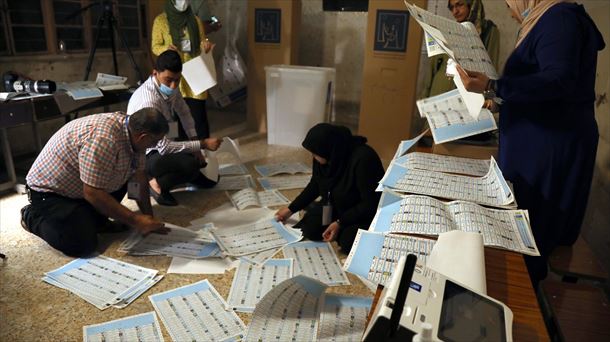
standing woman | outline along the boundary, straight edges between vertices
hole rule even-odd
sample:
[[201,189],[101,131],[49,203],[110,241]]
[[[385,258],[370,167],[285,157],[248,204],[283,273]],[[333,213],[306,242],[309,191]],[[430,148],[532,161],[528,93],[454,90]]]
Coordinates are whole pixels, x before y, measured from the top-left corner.
[[[316,241],[337,241],[343,252],[349,253],[357,233],[358,229],[368,229],[375,214],[380,196],[375,190],[379,181],[385,173],[380,158],[374,150],[366,144],[367,138],[352,135],[348,128],[324,123],[320,123],[310,129],[301,145],[313,155],[313,174],[309,183],[299,196],[287,207],[280,209],[276,214],[276,220],[285,221],[295,212],[307,208],[304,217],[294,228],[301,228],[304,237]],[[319,196],[323,199],[319,202],[314,202]]]
[[[472,23],[476,28],[494,66],[498,66],[500,39],[500,34],[498,28],[492,21],[485,18],[485,12],[482,0],[448,0],[447,5],[452,14],[457,22],[461,23],[467,21]],[[425,81],[423,98],[441,94],[456,88],[452,79],[447,76],[446,72],[448,57],[445,53],[440,55],[434,56],[429,59],[430,67],[430,72]]]
[[582,5],[556,0],[506,0],[513,16],[521,25],[515,49],[508,59],[502,77],[496,82],[479,73],[458,69],[468,91],[483,93],[489,99],[500,98],[504,101],[500,108],[500,125],[499,163],[505,177],[513,183],[516,197],[521,208],[529,210],[532,229],[542,257],[525,257],[529,272],[534,285],[546,277],[548,256],[557,245],[572,245],[578,237],[586,208],[593,172],[598,140],[598,129],[594,114],[594,89],[598,51],[606,47],[602,36]]
[[[169,49],[179,52],[182,64],[200,55],[202,49],[207,53],[211,48],[211,44],[207,41],[204,29],[204,25],[201,21],[192,11],[189,0],[167,0],[164,12],[158,15],[154,20],[152,30],[152,52],[157,56]],[[191,112],[199,139],[209,138],[210,132],[207,116],[206,105],[207,92],[195,95],[183,77],[179,85],[179,89]],[[180,139],[188,139],[181,126],[179,125]]]

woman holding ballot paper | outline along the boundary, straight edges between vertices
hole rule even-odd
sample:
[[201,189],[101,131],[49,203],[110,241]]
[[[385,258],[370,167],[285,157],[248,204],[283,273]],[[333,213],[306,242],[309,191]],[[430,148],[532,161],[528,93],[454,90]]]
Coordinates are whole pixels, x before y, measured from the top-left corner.
[[[156,57],[168,49],[176,51],[180,54],[183,64],[200,55],[202,51],[210,54],[214,45],[207,40],[203,23],[193,12],[190,5],[190,0],[167,0],[164,11],[154,19],[152,30],[152,39],[151,48]],[[202,139],[210,137],[210,131],[207,116],[206,104],[207,92],[195,95],[183,77],[179,86],[180,91],[191,111],[196,127],[198,138]],[[180,138],[187,138],[181,129]]]
[[[349,253],[359,228],[367,230],[375,214],[380,195],[375,189],[385,173],[380,159],[375,150],[366,144],[367,139],[360,136],[353,136],[349,129],[343,126],[320,123],[309,130],[302,144],[313,155],[313,173],[310,182],[302,192],[288,207],[280,209],[275,215],[278,221],[285,221],[295,212],[307,208],[303,219],[294,226],[301,229],[304,237],[310,240],[337,241],[343,252]],[[319,202],[313,202],[319,197],[323,199]]]
[[484,94],[487,99],[501,99],[499,129],[500,133],[499,164],[506,179],[513,183],[515,195],[520,207],[529,211],[533,232],[542,257],[524,257],[534,285],[546,277],[548,256],[557,245],[571,245],[577,240],[585,211],[592,179],[598,140],[598,129],[594,114],[594,89],[598,51],[603,49],[605,44],[600,33],[582,5],[556,0],[506,0],[513,16],[521,25],[515,49],[507,60],[503,75],[496,81],[481,73],[457,69],[467,90]]

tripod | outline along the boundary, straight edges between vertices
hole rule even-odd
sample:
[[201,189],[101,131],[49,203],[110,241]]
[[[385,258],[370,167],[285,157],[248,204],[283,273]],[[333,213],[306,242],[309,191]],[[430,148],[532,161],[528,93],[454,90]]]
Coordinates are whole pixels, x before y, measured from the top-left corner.
[[119,75],[114,36],[115,29],[122,45],[126,51],[133,68],[137,75],[139,82],[143,81],[142,73],[141,72],[126,41],[124,34],[119,28],[112,11],[112,5],[111,1],[102,0],[98,3],[94,3],[83,8],[78,12],[81,12],[95,5],[100,5],[102,8],[102,13],[99,17],[96,26],[97,30],[94,43],[90,50],[84,78],[87,82],[90,73],[95,53],[97,49],[100,36],[105,23],[110,39],[115,75]]

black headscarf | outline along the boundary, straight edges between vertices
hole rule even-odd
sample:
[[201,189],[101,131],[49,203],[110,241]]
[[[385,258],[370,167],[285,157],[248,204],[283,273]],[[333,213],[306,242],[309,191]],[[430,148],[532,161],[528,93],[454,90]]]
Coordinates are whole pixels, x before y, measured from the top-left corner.
[[181,38],[183,30],[186,26],[191,44],[191,50],[190,54],[194,56],[199,55],[200,51],[200,44],[199,27],[195,16],[192,11],[190,4],[185,11],[181,12],[174,7],[174,0],[167,0],[165,6],[165,11],[169,26],[170,34],[172,38],[172,44],[181,50]]
[[314,159],[313,163],[314,171],[318,170],[321,177],[320,182],[323,187],[327,192],[333,186],[342,175],[354,148],[367,142],[367,138],[360,136],[353,136],[348,128],[326,123],[320,123],[311,128],[308,132],[302,144],[305,149],[327,160],[327,164],[322,165]]

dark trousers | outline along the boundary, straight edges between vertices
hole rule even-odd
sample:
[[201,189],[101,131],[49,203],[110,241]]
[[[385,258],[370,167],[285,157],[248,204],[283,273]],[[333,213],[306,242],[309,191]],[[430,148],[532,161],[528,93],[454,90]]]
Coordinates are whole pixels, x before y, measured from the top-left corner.
[[207,179],[200,171],[201,166],[198,159],[193,154],[188,152],[174,153],[162,155],[155,150],[147,154],[146,161],[146,168],[147,174],[155,178],[160,186],[162,191],[168,191],[177,186],[186,183],[193,183],[199,187],[205,188],[209,188],[214,186],[217,182]]
[[[23,211],[23,219],[30,232],[40,237],[54,248],[69,256],[76,257],[84,257],[92,254],[98,245],[97,234],[103,230],[108,223],[108,218],[97,211],[90,203],[83,199],[73,199],[54,193],[46,193],[29,190],[30,207]],[[120,203],[127,191],[127,185],[110,194]]]
[[[204,139],[210,137],[210,130],[207,115],[206,100],[201,100],[190,98],[184,98],[186,103],[191,111],[191,114],[195,123],[195,128],[199,139]],[[179,137],[182,139],[188,139],[181,125],[179,127]]]
[[[313,241],[322,241],[323,239],[322,233],[327,229],[328,225],[322,225],[322,209],[323,205],[319,202],[315,202],[306,208],[306,212],[302,219],[293,227],[300,228],[304,237]],[[362,224],[353,224],[355,225],[341,226],[337,238],[337,242],[345,254],[349,254],[353,244],[359,228],[366,229],[369,227]]]

